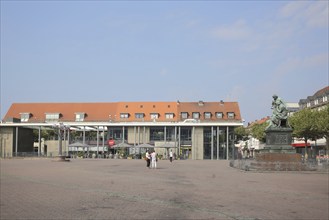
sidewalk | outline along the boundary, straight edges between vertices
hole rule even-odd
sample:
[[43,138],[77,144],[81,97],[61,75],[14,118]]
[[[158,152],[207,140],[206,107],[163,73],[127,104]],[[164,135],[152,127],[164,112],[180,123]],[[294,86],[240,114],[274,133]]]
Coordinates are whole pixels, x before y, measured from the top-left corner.
[[329,182],[327,173],[279,172],[263,173],[245,172],[229,167],[228,161],[197,161],[187,160],[170,162],[159,160],[157,169],[147,169],[145,160],[81,159],[74,159],[69,162],[53,162],[49,159],[12,159],[10,160],[0,160],[1,169],[0,208],[0,219],[126,219],[292,219],[328,219]]

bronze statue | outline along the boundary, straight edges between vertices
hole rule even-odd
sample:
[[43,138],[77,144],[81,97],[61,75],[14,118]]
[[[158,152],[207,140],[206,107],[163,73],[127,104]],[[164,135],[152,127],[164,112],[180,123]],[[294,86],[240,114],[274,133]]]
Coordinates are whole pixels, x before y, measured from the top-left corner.
[[266,131],[267,129],[284,127],[289,127],[288,122],[287,124],[288,112],[286,105],[284,101],[276,95],[273,95],[272,108],[273,110],[272,115],[269,121],[270,121],[270,124],[267,126]]

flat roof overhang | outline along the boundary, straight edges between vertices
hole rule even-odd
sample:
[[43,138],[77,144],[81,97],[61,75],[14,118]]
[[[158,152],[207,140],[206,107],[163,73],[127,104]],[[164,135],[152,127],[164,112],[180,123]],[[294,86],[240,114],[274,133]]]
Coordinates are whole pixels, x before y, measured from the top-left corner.
[[219,122],[164,122],[64,122],[42,123],[2,123],[1,122],[0,127],[31,127],[29,128],[38,127],[47,127],[52,128],[55,126],[59,125],[61,123],[66,126],[69,127],[100,127],[104,126],[108,127],[115,126],[124,126],[128,127],[141,126],[181,126],[193,127],[214,126],[225,126],[223,127],[230,126],[243,126],[243,122],[235,121],[221,121]]

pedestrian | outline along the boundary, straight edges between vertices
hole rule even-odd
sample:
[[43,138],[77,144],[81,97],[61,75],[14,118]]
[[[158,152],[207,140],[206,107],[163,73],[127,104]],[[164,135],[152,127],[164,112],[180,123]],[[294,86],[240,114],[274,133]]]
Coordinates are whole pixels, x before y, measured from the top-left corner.
[[147,167],[150,168],[150,162],[151,156],[149,152],[149,149],[148,151],[147,149],[145,158],[147,163]]
[[153,152],[151,154],[151,164],[152,162],[151,167],[151,168],[156,169],[157,167],[157,155],[153,149]]
[[173,157],[173,153],[171,149],[169,155],[170,161],[172,164]]

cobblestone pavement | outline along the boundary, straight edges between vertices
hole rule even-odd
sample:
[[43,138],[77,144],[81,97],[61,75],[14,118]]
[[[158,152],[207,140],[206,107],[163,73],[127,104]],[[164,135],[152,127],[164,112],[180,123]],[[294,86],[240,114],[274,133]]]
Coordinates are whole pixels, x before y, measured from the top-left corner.
[[265,172],[261,173],[240,171],[229,167],[228,161],[194,161],[190,160],[180,161],[159,161],[157,170],[146,168],[146,162],[142,160],[86,159],[74,159],[69,162],[54,162],[50,159],[5,159],[0,161],[1,168],[0,209],[0,219],[127,219],[271,219],[328,219],[328,187],[328,173],[294,172]]

